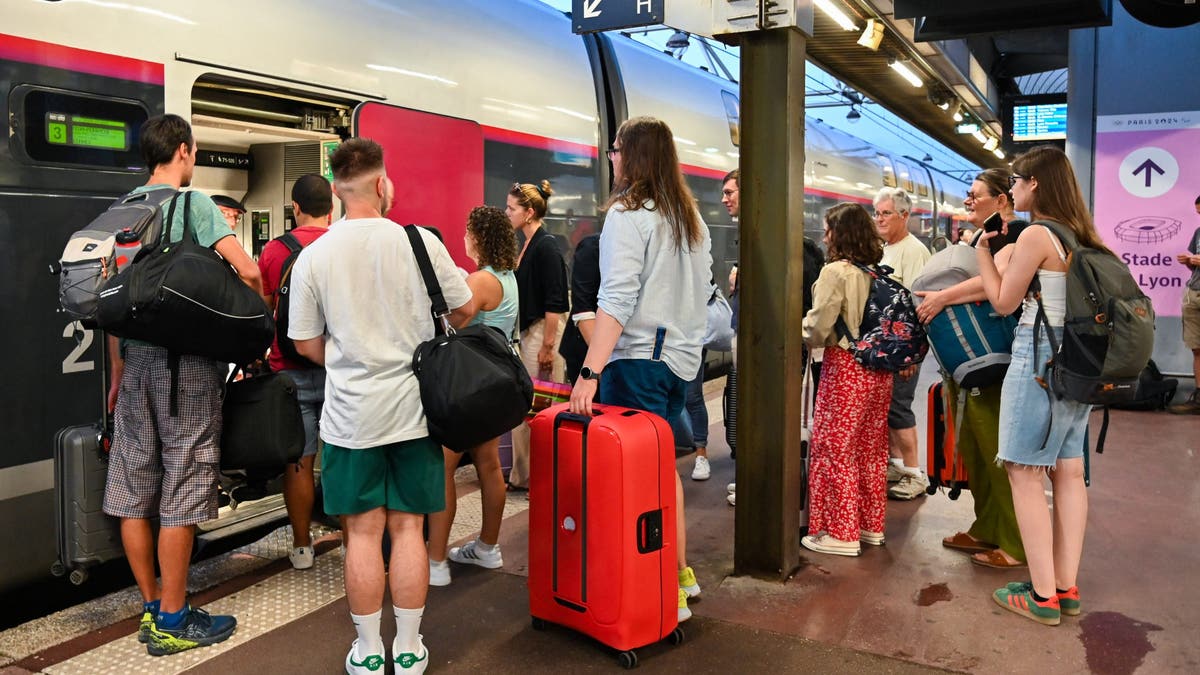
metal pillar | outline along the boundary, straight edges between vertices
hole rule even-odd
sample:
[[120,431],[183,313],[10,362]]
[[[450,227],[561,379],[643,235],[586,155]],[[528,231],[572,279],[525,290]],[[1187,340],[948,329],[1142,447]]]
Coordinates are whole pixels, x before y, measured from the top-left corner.
[[804,192],[804,82],[806,37],[797,28],[780,28],[741,35],[741,112],[740,255],[739,282],[741,289],[737,367],[739,377],[737,482],[738,486],[734,556],[735,573],[784,581],[799,565],[799,500],[801,475],[802,311]]

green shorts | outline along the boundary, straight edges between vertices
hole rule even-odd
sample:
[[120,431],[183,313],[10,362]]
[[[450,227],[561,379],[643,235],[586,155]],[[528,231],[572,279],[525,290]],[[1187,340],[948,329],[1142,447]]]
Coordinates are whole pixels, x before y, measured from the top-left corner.
[[351,449],[324,443],[321,464],[321,479],[325,512],[330,515],[353,515],[370,511],[382,506],[389,510],[422,514],[438,512],[445,509],[445,474],[442,448],[429,437],[371,448]]

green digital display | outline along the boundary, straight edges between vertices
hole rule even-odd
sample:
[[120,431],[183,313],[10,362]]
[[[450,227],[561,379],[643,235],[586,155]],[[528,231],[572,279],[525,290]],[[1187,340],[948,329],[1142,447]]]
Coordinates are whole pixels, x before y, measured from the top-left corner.
[[119,120],[111,120],[52,112],[47,112],[46,117],[46,140],[49,144],[118,151],[129,151],[128,124]]

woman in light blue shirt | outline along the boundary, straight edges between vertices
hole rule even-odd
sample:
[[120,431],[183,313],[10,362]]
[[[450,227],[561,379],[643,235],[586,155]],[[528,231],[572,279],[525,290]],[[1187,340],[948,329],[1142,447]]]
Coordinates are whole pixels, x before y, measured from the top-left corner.
[[[608,156],[613,166],[615,183],[600,241],[601,282],[596,317],[588,352],[571,395],[571,412],[591,415],[593,398],[614,405],[649,411],[669,420],[683,412],[687,385],[699,369],[707,319],[706,303],[712,292],[710,238],[680,169],[672,132],[663,121],[641,116],[622,123]],[[700,594],[700,588],[686,559],[682,484],[676,474],[679,589],[679,621],[691,618],[686,599]]]
[[[446,555],[455,562],[495,569],[502,567],[501,551],[497,543],[506,490],[499,457],[499,438],[494,438],[469,451],[478,475],[482,493],[483,523],[479,537],[463,546],[447,550],[449,533],[456,513],[456,490],[454,474],[462,455],[444,447],[446,474],[446,511],[429,514],[429,539],[430,585],[446,586],[452,581]],[[515,337],[518,314],[518,288],[514,272],[517,256],[516,240],[507,216],[496,207],[483,206],[473,209],[468,218],[465,239],[466,252],[478,265],[478,270],[468,276],[466,281],[473,295],[469,311],[473,316],[469,323],[494,327],[511,340]]]

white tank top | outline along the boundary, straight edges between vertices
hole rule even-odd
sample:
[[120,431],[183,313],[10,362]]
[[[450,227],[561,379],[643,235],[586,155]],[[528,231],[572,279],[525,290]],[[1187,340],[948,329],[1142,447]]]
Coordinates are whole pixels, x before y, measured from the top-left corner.
[[[1062,327],[1065,322],[1066,300],[1066,272],[1038,269],[1036,273],[1040,284],[1042,301],[1049,325],[1055,327]],[[1022,313],[1019,325],[1033,326],[1035,322],[1038,308],[1037,301],[1032,294],[1027,294],[1023,303]],[[1050,237],[1061,260],[1066,263],[1067,257],[1057,237],[1047,227],[1039,226]]]

